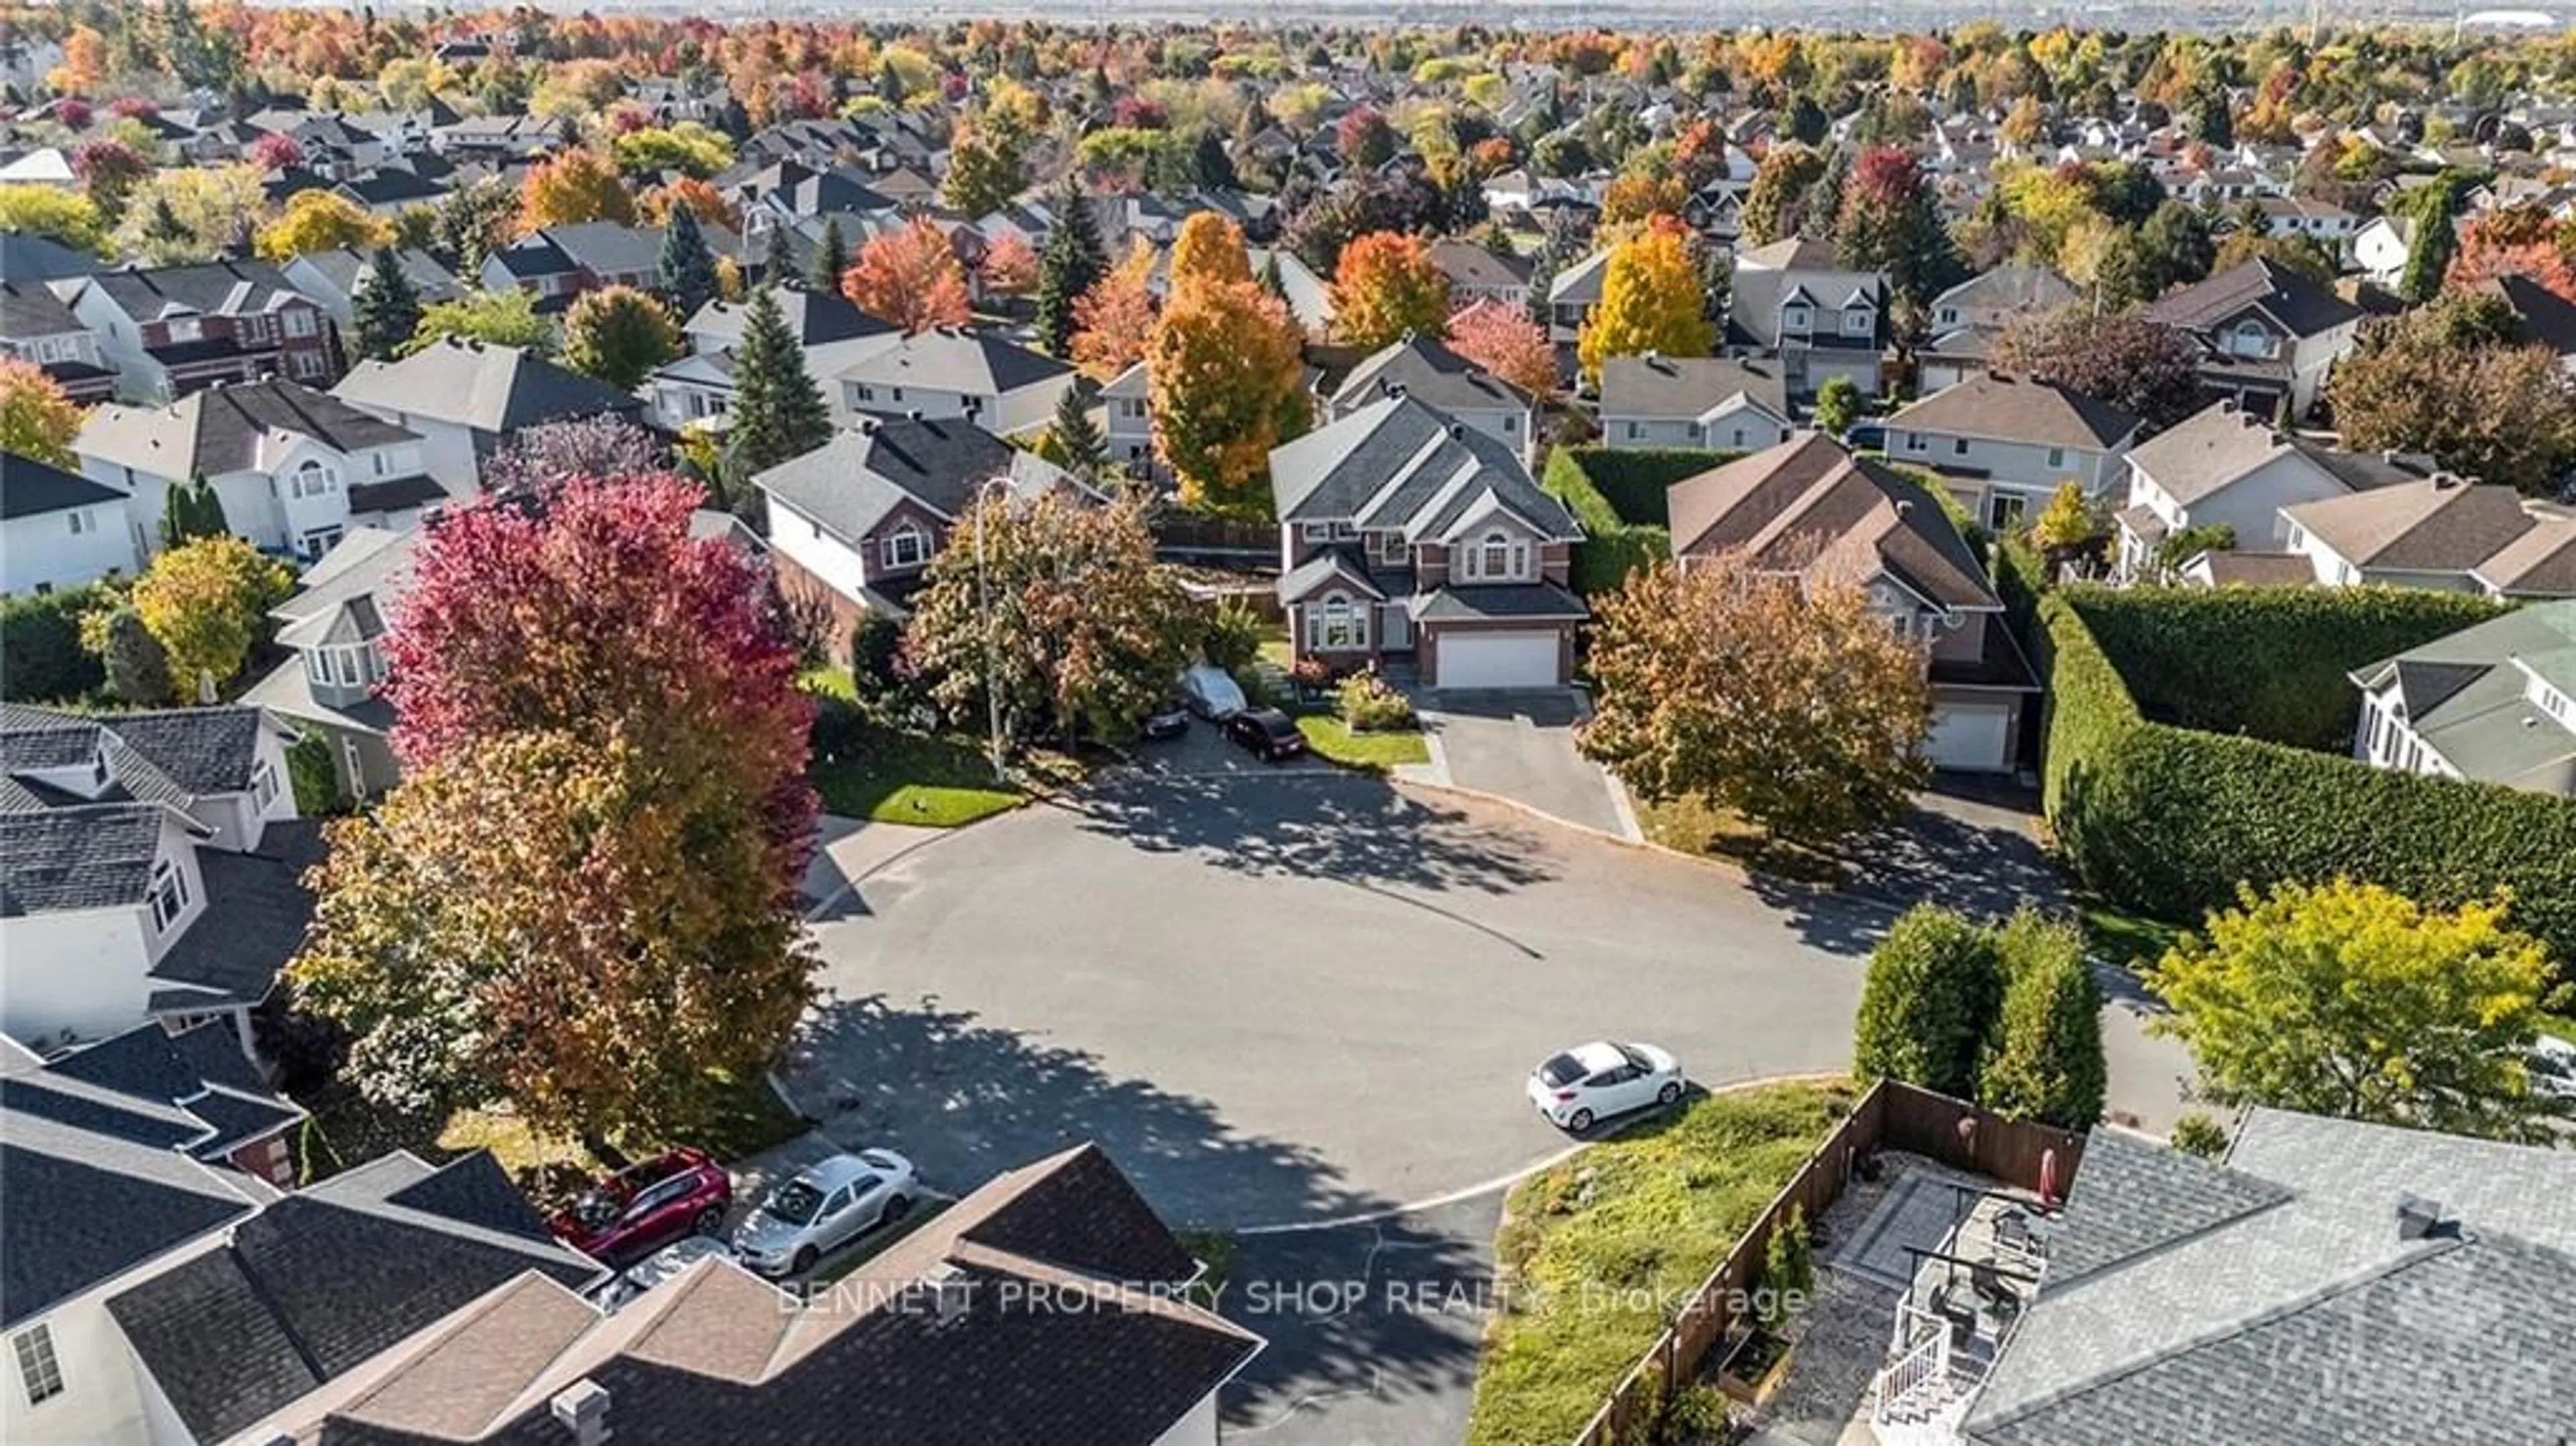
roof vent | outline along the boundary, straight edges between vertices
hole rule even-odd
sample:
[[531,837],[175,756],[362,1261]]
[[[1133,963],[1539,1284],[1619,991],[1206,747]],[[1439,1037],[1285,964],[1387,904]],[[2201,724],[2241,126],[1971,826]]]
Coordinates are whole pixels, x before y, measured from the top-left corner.
[[1463,439],[1466,429],[1463,423],[1452,422],[1448,428],[1449,436],[1453,439]]
[[940,1325],[950,1324],[962,1317],[971,1304],[974,1291],[974,1283],[964,1270],[952,1262],[942,1260],[933,1265],[921,1279],[929,1288],[937,1320]]
[[608,1415],[611,1402],[611,1393],[586,1376],[551,1398],[549,1405],[552,1417],[571,1434],[576,1446],[599,1446],[610,1438]]
[[2444,1227],[2440,1206],[2437,1202],[2409,1193],[2401,1193],[2397,1198],[2395,1210],[2398,1236],[2401,1240],[2421,1240],[2438,1234]]
[[920,422],[926,420],[924,411],[918,408],[908,409],[906,415],[907,419],[914,422]]

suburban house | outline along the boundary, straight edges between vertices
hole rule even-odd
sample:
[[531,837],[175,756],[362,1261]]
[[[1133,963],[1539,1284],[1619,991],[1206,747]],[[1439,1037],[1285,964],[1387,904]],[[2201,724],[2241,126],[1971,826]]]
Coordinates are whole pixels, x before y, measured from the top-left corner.
[[1931,341],[1918,354],[1920,391],[1928,395],[1985,369],[1993,340],[2017,316],[2047,312],[2077,299],[2080,290],[2053,269],[2024,263],[2007,263],[1963,281],[1932,299],[1927,322]]
[[141,1034],[120,1037],[35,1070],[10,1071],[0,1106],[0,1147],[14,1204],[0,1230],[11,1262],[5,1318],[17,1388],[0,1393],[0,1427],[11,1441],[56,1446],[208,1446],[241,1438],[262,1419],[339,1382],[365,1378],[370,1365],[512,1282],[542,1281],[562,1290],[595,1288],[607,1272],[556,1242],[489,1153],[477,1151],[434,1169],[407,1153],[389,1155],[290,1193],[215,1151],[230,1137],[300,1123],[302,1112],[268,1094],[247,1062],[194,1043],[203,1030],[173,1038],[159,1055]]
[[2384,214],[2372,218],[2355,229],[2350,240],[2351,261],[2367,279],[2384,288],[2394,288],[2402,278],[2408,258],[2412,254],[2416,223],[2412,217]]
[[1548,301],[1551,340],[1561,343],[1572,344],[1601,300],[1609,253],[1606,248],[1597,250],[1557,271],[1550,279]]
[[[2296,436],[2277,432],[2260,416],[2222,401],[2129,450],[2127,503],[2116,515],[2118,573],[2132,579],[2154,573],[2169,538],[2185,532],[2200,540],[2195,552],[2212,545],[2262,552],[2282,551],[2286,538],[2283,509],[2304,503],[2430,477],[2435,470],[2428,459],[2340,452]],[[2213,530],[2224,527],[2231,541],[2210,542]]]
[[241,701],[273,713],[305,736],[320,738],[330,752],[342,797],[365,799],[393,786],[398,768],[388,740],[394,712],[375,692],[389,673],[382,645],[396,601],[408,584],[419,533],[360,526],[300,575],[295,593],[269,613],[278,625],[274,641],[296,654],[245,691]]
[[829,608],[835,620],[832,638],[835,653],[845,655],[852,628],[870,610],[904,616],[905,604],[960,517],[973,510],[980,490],[996,485],[1014,497],[1069,490],[1081,496],[1097,496],[1070,473],[959,418],[864,418],[856,428],[836,434],[821,447],[753,477],[768,507],[770,547],[781,593],[791,599]]
[[454,499],[479,493],[482,464],[512,433],[541,423],[610,414],[639,421],[644,404],[636,398],[549,362],[523,349],[450,337],[398,361],[363,361],[332,391],[335,398],[419,435],[423,469]]
[[[2478,570],[2501,554],[2536,554],[2558,560],[2557,572],[2565,575],[2576,558],[2576,518],[2526,501],[2511,487],[2471,482],[2443,472],[2430,478],[2293,505],[2283,511],[2286,550],[2310,561],[2316,583],[2331,585],[2378,584],[2476,592],[2492,591]],[[2576,596],[2576,576],[2552,576],[2553,568],[2515,568],[2515,580],[2523,597]],[[2554,582],[2567,590],[2548,591]]]
[[2121,408],[2049,382],[1982,372],[1901,409],[1884,420],[1887,458],[1934,472],[1986,528],[1998,534],[2027,524],[2063,482],[2076,481],[2090,500],[2111,498],[2127,475],[2122,459],[2141,429],[2141,419]]
[[0,596],[48,592],[57,587],[72,587],[140,566],[141,551],[127,521],[127,497],[119,489],[39,460],[0,452]]
[[153,1019],[177,1029],[212,1020],[228,1023],[242,1049],[249,1049],[249,1011],[268,996],[279,968],[301,943],[311,904],[299,874],[319,854],[318,830],[298,820],[284,752],[291,733],[260,707],[226,706],[90,716],[0,703],[0,951],[8,956],[8,990],[0,998],[0,1033],[41,1048],[106,1037]]
[[1879,462],[1850,455],[1830,437],[1811,433],[1675,483],[1667,490],[1673,552],[1680,564],[1733,552],[1759,571],[1798,578],[1827,568],[1864,588],[1871,606],[1900,636],[1922,643],[1932,692],[1932,721],[1924,751],[1936,767],[2001,773],[2018,767],[2022,715],[2039,691],[1978,557],[1929,489]]
[[[673,431],[694,423],[710,423],[728,415],[734,398],[733,360],[746,328],[748,307],[720,299],[708,302],[682,328],[690,354],[657,370],[646,382],[658,420]],[[774,288],[772,295],[788,328],[803,351],[808,375],[818,380],[831,378],[848,366],[902,342],[902,332],[892,324],[859,309],[837,293],[810,291],[798,284]]]
[[1099,390],[1103,408],[1102,435],[1107,458],[1135,477],[1150,481],[1166,480],[1169,474],[1156,453],[1150,405],[1150,377],[1144,362],[1136,362]]
[[2576,797],[2576,600],[2529,605],[2357,670],[2350,676],[2363,695],[2354,756],[2376,766]]
[[[283,274],[299,291],[321,304],[342,329],[352,326],[355,300],[370,278],[374,262],[373,252],[356,248],[339,248],[300,255],[284,263]],[[465,294],[468,286],[427,252],[415,248],[396,251],[398,268],[412,284],[423,306],[452,301]]]
[[1739,452],[1763,450],[1786,440],[1794,430],[1782,366],[1779,362],[1718,358],[1680,358],[1651,353],[1603,358],[1599,388],[1602,443],[1609,448],[1699,448]]
[[[489,254],[476,278],[483,289],[493,291],[522,290],[536,298],[539,312],[560,311],[585,292],[618,285],[650,290],[657,286],[664,230],[603,221],[547,226]],[[738,252],[738,243],[730,230],[711,224],[701,229],[710,253],[727,257]]]
[[72,311],[55,293],[34,280],[0,280],[0,354],[39,365],[75,403],[92,404],[114,394],[118,374],[106,364],[95,330]]
[[214,386],[160,406],[103,405],[89,416],[73,446],[87,477],[125,493],[124,524],[138,553],[147,557],[161,550],[161,527],[172,491],[204,478],[222,502],[226,526],[263,550],[310,561],[327,552],[352,525],[407,527],[448,495],[425,471],[421,436],[293,381],[274,380]]
[[[355,1337],[356,1311],[332,1312],[345,1347],[294,1400],[258,1416],[224,1406],[212,1383],[198,1394],[235,1442],[318,1441],[350,1446],[421,1442],[716,1446],[725,1442],[899,1441],[934,1446],[1036,1441],[1132,1446],[1216,1446],[1219,1390],[1262,1348],[1262,1341],[1182,1294],[1203,1270],[1102,1152],[1087,1144],[995,1177],[830,1285],[801,1300],[721,1259],[704,1259],[607,1314],[555,1271],[531,1265],[499,1284],[486,1272],[434,1284],[440,1318],[418,1327],[410,1316]],[[290,1356],[254,1347],[245,1359],[284,1367]]]
[[1811,397],[1830,377],[1849,379],[1866,398],[1883,392],[1883,358],[1890,341],[1888,283],[1881,273],[1840,268],[1828,243],[1793,238],[1736,253],[1724,342],[1728,354],[1777,357],[1791,397]]
[[1062,393],[1076,381],[1077,373],[1064,362],[997,337],[966,328],[942,327],[914,334],[858,360],[835,373],[845,410],[854,415],[963,419],[999,436],[1020,436],[1047,425]]
[[2091,1131],[2068,1201],[2041,1244],[2035,1289],[1990,1363],[1953,1349],[1938,1316],[1914,1323],[1910,1348],[1873,1382],[1871,1432],[1886,1446],[2007,1446],[2080,1441],[2093,1446],[2161,1446],[2190,1441],[2388,1443],[2433,1446],[2555,1440],[2568,1422],[2567,1339],[2576,1338],[2576,1215],[2564,1207],[2576,1184],[2576,1157],[2560,1150],[2258,1108],[2238,1123],[2224,1160],[2208,1162],[2106,1127]]
[[294,289],[277,267],[261,261],[225,260],[175,267],[118,269],[54,284],[75,315],[98,336],[107,365],[120,374],[119,394],[138,401],[168,402],[219,382],[250,382],[274,375],[319,387],[330,385],[342,372],[337,340],[329,314],[313,299]]
[[1519,449],[1408,394],[1378,399],[1270,452],[1283,572],[1277,586],[1295,654],[1342,671],[1410,656],[1424,685],[1447,689],[1547,689],[1571,682],[1575,631],[1589,611],[1568,589],[1571,549],[1581,530],[1564,507],[1535,484]]
[[16,1041],[0,1039],[0,1110],[78,1125],[91,1121],[131,1126],[144,1140],[209,1166],[232,1169],[269,1186],[291,1187],[298,1173],[289,1133],[304,1123],[306,1111],[277,1093],[228,1027],[211,1022],[173,1032],[149,1021],[104,1040],[42,1058]]
[[2499,301],[2512,315],[2513,338],[2521,343],[2545,346],[2557,357],[2563,370],[2576,371],[2576,303],[2558,295],[2527,275],[2509,272],[2480,281],[2469,293]]
[[2279,413],[2294,422],[2311,412],[2335,363],[2352,350],[2363,311],[2321,281],[2261,256],[2166,295],[2146,307],[2146,318],[2184,332],[2202,349],[2199,375],[2205,392],[2235,401],[2241,409],[2268,417]]
[[1533,470],[1537,465],[1537,422],[1534,402],[1527,394],[1454,351],[1436,337],[1409,334],[1359,361],[1334,386],[1320,410],[1324,421],[1337,420],[1387,396],[1411,396],[1514,449]]
[[1428,258],[1448,280],[1451,306],[1454,310],[1479,301],[1493,301],[1519,313],[1526,310],[1529,299],[1530,279],[1527,261],[1504,257],[1472,242],[1446,237],[1429,241],[1424,250]]

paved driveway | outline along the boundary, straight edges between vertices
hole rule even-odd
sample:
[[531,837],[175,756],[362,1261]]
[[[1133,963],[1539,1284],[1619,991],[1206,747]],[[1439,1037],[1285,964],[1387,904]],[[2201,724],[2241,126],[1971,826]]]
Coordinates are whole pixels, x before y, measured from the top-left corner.
[[1431,694],[1422,711],[1425,728],[1436,741],[1447,779],[1458,786],[1514,800],[1559,820],[1621,836],[1635,837],[1633,824],[1619,805],[1605,771],[1575,750],[1572,727],[1580,716],[1575,696],[1564,692]]

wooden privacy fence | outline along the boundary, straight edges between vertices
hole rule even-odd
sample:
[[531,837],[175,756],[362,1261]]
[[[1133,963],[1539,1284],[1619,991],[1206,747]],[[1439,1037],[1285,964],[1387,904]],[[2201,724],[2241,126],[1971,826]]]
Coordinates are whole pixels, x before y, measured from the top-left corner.
[[1247,553],[1275,559],[1280,551],[1280,530],[1278,524],[1164,511],[1153,517],[1151,525],[1159,550],[1176,553]]
[[1772,1233],[1795,1206],[1810,1228],[1841,1195],[1861,1159],[1884,1150],[1899,1150],[2036,1193],[2050,1168],[2054,1192],[2062,1199],[2082,1154],[2083,1136],[2032,1122],[2010,1120],[1974,1105],[1895,1081],[1878,1081],[1795,1172],[1614,1389],[1575,1440],[1574,1446],[1620,1446],[1645,1439],[1644,1430],[1658,1418],[1678,1387],[1693,1380],[1710,1351],[1727,1338],[1758,1284]]

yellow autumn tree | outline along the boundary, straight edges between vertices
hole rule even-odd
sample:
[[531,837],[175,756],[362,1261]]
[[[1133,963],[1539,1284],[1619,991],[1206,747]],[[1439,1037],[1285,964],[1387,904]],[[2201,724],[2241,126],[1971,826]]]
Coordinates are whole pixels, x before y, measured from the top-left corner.
[[1410,334],[1437,335],[1449,315],[1449,278],[1431,258],[1419,237],[1378,230],[1355,238],[1341,252],[1332,286],[1335,331],[1347,343],[1373,352]]
[[278,261],[344,247],[372,249],[389,245],[394,239],[393,226],[332,191],[310,190],[297,193],[289,200],[278,219],[259,231],[255,245],[260,256]]
[[1256,517],[1270,516],[1266,463],[1270,448],[1302,431],[1308,420],[1301,374],[1302,336],[1283,303],[1254,281],[1238,280],[1177,286],[1156,324],[1147,358],[1157,450],[1179,479],[1188,505]]
[[1192,282],[1248,282],[1253,279],[1242,233],[1233,222],[1214,212],[1199,212],[1186,219],[1172,247],[1169,271],[1171,288],[1175,293]]
[[1670,217],[1658,217],[1644,232],[1614,248],[1604,268],[1602,298],[1580,334],[1577,353],[1585,376],[1597,382],[1603,358],[1650,352],[1681,357],[1708,355],[1714,331],[1704,311],[1703,287],[1685,234]]
[[268,610],[284,600],[293,585],[293,574],[282,564],[259,553],[251,543],[235,534],[197,538],[160,553],[134,587],[131,600],[148,630],[165,651],[172,679],[183,696],[195,696],[206,678],[219,689],[239,672],[260,634]]
[[594,221],[611,221],[631,225],[636,221],[635,205],[612,160],[594,151],[574,147],[530,168],[522,181],[519,225],[523,234],[548,226]]

